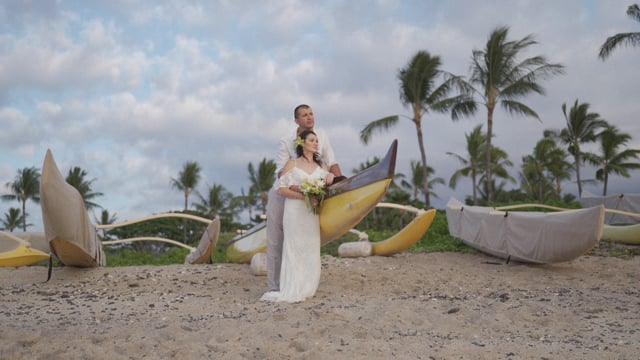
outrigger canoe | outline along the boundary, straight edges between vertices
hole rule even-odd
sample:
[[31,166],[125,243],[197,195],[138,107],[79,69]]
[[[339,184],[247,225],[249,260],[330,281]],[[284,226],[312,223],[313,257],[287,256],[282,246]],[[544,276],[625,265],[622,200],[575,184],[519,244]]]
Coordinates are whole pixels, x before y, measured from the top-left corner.
[[[106,261],[102,245],[108,245],[138,241],[156,241],[168,243],[183,247],[189,250],[189,254],[185,258],[185,264],[201,264],[209,262],[220,232],[220,223],[218,219],[211,220],[187,214],[173,213],[155,215],[131,221],[108,225],[95,225],[91,223],[83,201],[79,192],[65,181],[57,167],[50,150],[48,150],[44,162],[40,186],[41,204],[44,227],[44,235],[53,254],[66,266],[87,267],[106,266]],[[178,242],[174,240],[156,237],[140,237],[101,242],[97,237],[97,230],[118,227],[162,217],[176,217],[199,221],[208,224],[196,248]]]
[[379,203],[378,207],[394,208],[415,213],[416,215],[414,219],[397,233],[385,240],[377,242],[371,242],[372,246],[372,255],[389,256],[402,252],[408,249],[421,239],[432,224],[436,214],[436,209],[426,210],[404,205],[393,204],[389,203]]
[[26,240],[7,232],[0,231],[0,267],[16,267],[32,265],[49,259],[50,255],[37,249],[31,247],[31,244]]
[[[348,231],[355,234],[360,238],[357,242],[341,244],[347,246],[368,243],[368,249],[366,254],[361,253],[362,249],[356,247],[357,256],[369,256],[373,255],[382,256],[390,256],[404,251],[408,249],[421,239],[432,224],[436,214],[436,210],[432,209],[428,210],[420,209],[410,206],[391,203],[378,203],[375,207],[389,208],[393,208],[414,213],[415,217],[404,227],[397,233],[385,240],[376,242],[370,242],[366,233],[353,228]],[[255,253],[261,253],[266,251],[266,224],[262,223],[257,225],[242,236],[244,240],[239,247],[236,242],[230,246],[227,251],[227,258],[238,263],[250,263]]]
[[510,211],[509,207],[495,208],[466,205],[453,198],[447,203],[446,212],[450,235],[460,238],[465,244],[496,257],[524,262],[547,264],[573,260],[591,250],[602,237],[605,208],[601,205],[583,209],[566,210],[554,212],[534,212]]
[[592,206],[601,204],[605,206],[605,213],[604,226],[602,240],[619,243],[632,244],[640,244],[640,194],[626,193],[628,194],[613,194],[605,196],[598,196],[583,190],[582,196],[579,201],[584,206]]
[[[605,215],[601,240],[612,242],[636,245],[640,244],[640,224],[624,225],[613,225],[609,224],[607,219],[628,219],[624,222],[629,223],[630,219],[635,219],[631,221],[640,221],[640,213],[636,213],[624,210],[608,208],[606,203],[604,203],[605,208],[604,209]],[[515,205],[497,208],[499,210],[503,210],[519,208],[544,208],[556,211],[566,211],[570,209],[540,204],[523,204],[519,205]],[[597,202],[595,206],[600,205],[601,204]]]
[[379,203],[376,207],[388,208],[392,208],[413,213],[416,215],[409,224],[405,226],[398,232],[384,241],[371,242],[366,233],[352,229],[359,237],[359,241],[342,243],[338,249],[339,256],[348,257],[361,257],[374,255],[381,256],[390,256],[407,250],[422,238],[433,222],[437,211],[434,209],[426,210],[416,208],[412,206],[390,203]]
[[158,237],[137,237],[117,240],[103,241],[102,245],[111,245],[141,241],[151,241],[162,242],[171,244],[188,249],[189,253],[185,258],[184,264],[201,264],[208,263],[217,243],[220,231],[220,222],[218,218],[211,220],[192,215],[177,213],[169,213],[165,214],[160,214],[142,218],[131,221],[107,225],[97,225],[96,229],[107,229],[119,227],[154,219],[172,217],[194,220],[208,224],[202,235],[196,248],[187,245],[174,240]]
[[56,164],[51,151],[47,149],[42,171],[40,187],[41,207],[45,236],[53,253],[64,265],[80,267],[106,266],[106,259],[100,242],[97,237],[96,229],[90,220],[82,198],[79,192],[65,181]]
[[602,240],[619,243],[629,244],[636,245],[640,245],[640,224],[628,225],[611,225],[605,224],[603,230]]
[[[23,232],[10,232],[9,234],[25,241],[28,242],[31,248],[39,250],[42,252],[49,253],[50,249],[48,241],[46,241],[44,232]],[[2,238],[1,234],[0,238]]]
[[640,194],[635,193],[613,194],[602,196],[595,195],[587,191],[583,191],[582,195],[579,201],[583,207],[589,207],[599,205],[604,205],[606,210],[604,223],[608,225],[614,225],[618,226],[640,224]]
[[[320,212],[321,245],[325,245],[343,235],[356,225],[372,210],[385,195],[394,175],[397,152],[397,140],[394,140],[384,158],[378,163],[362,171],[355,175],[329,187]],[[246,263],[250,262],[253,255],[266,250],[266,223],[262,223],[245,234],[235,237],[228,242],[227,257],[231,262]]]

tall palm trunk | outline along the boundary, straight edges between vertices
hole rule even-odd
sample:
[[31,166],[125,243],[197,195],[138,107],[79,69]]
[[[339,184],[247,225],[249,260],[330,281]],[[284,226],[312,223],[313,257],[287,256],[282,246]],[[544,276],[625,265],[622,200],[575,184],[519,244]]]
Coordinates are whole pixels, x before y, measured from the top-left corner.
[[477,171],[474,165],[471,170],[471,175],[473,191],[473,205],[477,205]]
[[543,168],[541,164],[537,160],[536,165],[536,170],[538,178],[538,201],[543,203],[544,199],[544,194],[543,187],[544,183],[543,182],[544,177]]
[[429,184],[428,179],[427,162],[426,153],[423,141],[423,133],[421,127],[420,115],[418,115],[415,122],[416,126],[416,130],[421,154],[423,179],[423,188],[425,199],[425,208],[430,209],[430,195],[428,185]]
[[582,185],[580,173],[581,161],[580,151],[580,147],[576,144],[576,154],[574,155],[575,159],[576,171],[576,176],[578,188],[578,196],[581,197],[582,195]]
[[606,164],[603,169],[604,171],[604,181],[603,196],[605,196],[607,195],[608,181],[608,168]]
[[187,211],[188,209],[188,203],[189,191],[187,188],[184,193],[184,211]]
[[493,118],[496,99],[497,95],[497,91],[492,87],[489,91],[489,100],[487,106],[487,130],[486,153],[486,165],[487,197],[488,202],[493,202],[493,186],[492,177],[491,154],[492,143],[493,123]]
[[[188,187],[186,187],[184,193],[184,200],[185,198],[184,206],[184,210],[185,214],[188,209],[188,200],[190,191]],[[183,243],[187,244],[187,219],[183,219]]]
[[22,205],[23,223],[23,231],[25,232],[27,231],[26,220],[26,199],[23,198],[22,201]]
[[561,193],[562,189],[561,184],[561,179],[557,177],[556,178],[555,180],[556,184],[556,193],[559,199],[561,197]]

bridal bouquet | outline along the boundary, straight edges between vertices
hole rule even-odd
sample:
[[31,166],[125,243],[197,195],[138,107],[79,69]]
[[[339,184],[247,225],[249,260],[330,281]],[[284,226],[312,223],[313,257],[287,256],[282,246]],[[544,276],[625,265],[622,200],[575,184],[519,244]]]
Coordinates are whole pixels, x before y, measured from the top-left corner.
[[[319,178],[312,180],[307,180],[300,184],[300,190],[304,196],[307,209],[315,215],[318,215],[323,202],[324,198],[326,194],[326,189],[324,179]],[[317,205],[312,205],[311,200],[312,197],[316,197],[318,201]]]

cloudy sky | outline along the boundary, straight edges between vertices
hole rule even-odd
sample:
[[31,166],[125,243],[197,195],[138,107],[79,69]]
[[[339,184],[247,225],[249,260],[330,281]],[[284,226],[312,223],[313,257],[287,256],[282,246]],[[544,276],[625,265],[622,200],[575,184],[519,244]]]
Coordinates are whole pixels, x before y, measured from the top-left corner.
[[[317,125],[327,130],[345,174],[374,156],[382,157],[394,138],[399,139],[398,171],[407,174],[409,161],[420,159],[413,123],[404,118],[389,132],[376,134],[369,145],[361,144],[358,133],[373,120],[392,114],[411,115],[399,100],[397,73],[417,51],[424,50],[441,57],[443,70],[467,76],[472,49],[482,49],[490,32],[499,25],[509,26],[512,41],[533,33],[539,43],[523,56],[542,55],[566,67],[566,74],[543,83],[547,96],[531,96],[522,100],[539,113],[541,121],[496,112],[494,144],[506,150],[516,165],[510,172],[516,178],[522,156],[530,153],[545,128],[563,128],[562,103],[590,102],[592,110],[633,137],[631,147],[640,149],[639,48],[618,48],[606,62],[597,58],[598,48],[610,34],[640,30],[640,24],[625,15],[631,0],[462,0],[247,1],[141,1],[133,0],[87,1],[47,0],[31,1],[5,0],[0,3],[0,182],[3,194],[9,192],[3,184],[13,181],[19,169],[34,166],[41,169],[46,150],[50,148],[64,176],[73,165],[85,169],[94,181],[94,190],[105,194],[95,201],[123,220],[183,208],[183,195],[169,186],[186,161],[197,161],[202,168],[201,193],[214,182],[237,194],[249,187],[247,164],[275,158],[277,139],[294,128],[292,109],[301,102],[313,105]],[[482,110],[476,116],[453,123],[447,114],[430,114],[423,124],[428,161],[446,181],[460,165],[447,152],[464,155],[465,133],[487,120]],[[440,198],[431,200],[441,209],[451,195],[460,198],[472,192],[467,182],[461,182],[455,191],[443,186],[434,189]],[[630,179],[612,178],[608,192],[640,192],[637,170]],[[34,231],[42,229],[39,205],[29,202],[27,208]],[[1,215],[20,203],[0,202]],[[576,183],[566,182],[565,190],[576,193]],[[602,186],[586,186],[589,191],[601,194]],[[593,178],[593,171],[584,170],[584,177]]]

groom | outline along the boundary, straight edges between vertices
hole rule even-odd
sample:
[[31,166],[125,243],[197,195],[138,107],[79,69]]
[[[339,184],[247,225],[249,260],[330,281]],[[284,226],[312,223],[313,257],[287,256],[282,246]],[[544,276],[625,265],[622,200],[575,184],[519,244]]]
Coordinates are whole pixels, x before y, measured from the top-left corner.
[[268,193],[267,214],[267,291],[279,291],[280,270],[282,257],[282,249],[284,236],[283,227],[284,197],[277,194],[278,180],[287,161],[296,157],[294,141],[300,133],[306,130],[311,130],[315,132],[318,139],[319,147],[318,151],[321,160],[336,177],[334,183],[344,179],[339,166],[335,158],[333,149],[325,132],[320,129],[314,129],[315,121],[313,111],[309,105],[301,104],[294,109],[294,120],[297,125],[297,130],[281,138],[279,142],[276,163],[276,181]]

